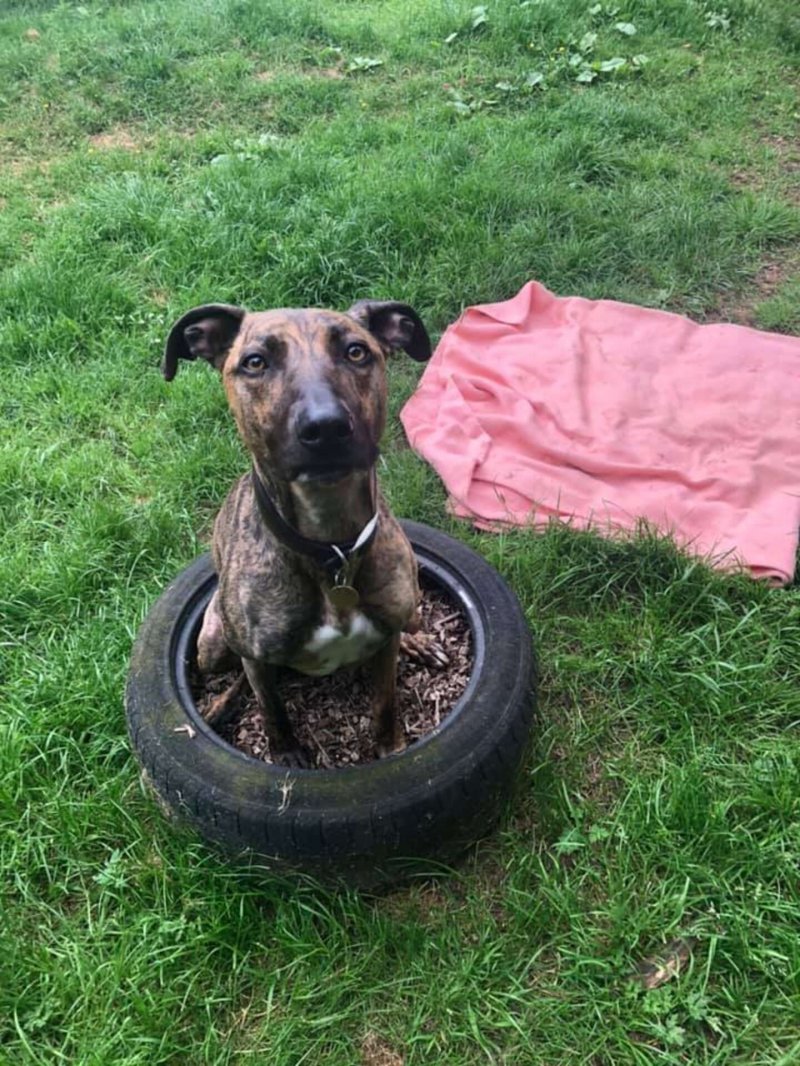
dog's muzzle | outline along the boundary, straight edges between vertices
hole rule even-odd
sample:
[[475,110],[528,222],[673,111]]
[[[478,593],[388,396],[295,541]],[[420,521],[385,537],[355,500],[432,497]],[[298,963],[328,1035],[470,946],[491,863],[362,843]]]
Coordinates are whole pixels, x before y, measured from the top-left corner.
[[378,452],[368,441],[365,433],[359,431],[350,411],[331,389],[323,386],[304,396],[296,405],[291,422],[290,442],[287,457],[293,478],[305,480],[337,481],[357,469],[366,469],[374,463]]

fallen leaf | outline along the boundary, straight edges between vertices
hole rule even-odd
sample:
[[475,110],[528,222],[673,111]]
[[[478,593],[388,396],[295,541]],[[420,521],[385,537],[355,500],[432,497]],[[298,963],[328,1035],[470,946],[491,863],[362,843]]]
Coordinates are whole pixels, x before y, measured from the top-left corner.
[[643,960],[637,964],[635,973],[631,975],[632,979],[638,981],[645,990],[652,990],[659,987],[674,977],[679,975],[691,958],[691,953],[697,938],[675,938],[664,945],[659,953]]

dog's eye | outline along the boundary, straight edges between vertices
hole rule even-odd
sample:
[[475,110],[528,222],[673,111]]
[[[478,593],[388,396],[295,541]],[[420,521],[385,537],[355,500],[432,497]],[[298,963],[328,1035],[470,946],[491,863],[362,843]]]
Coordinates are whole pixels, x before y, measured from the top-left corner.
[[361,364],[366,362],[370,355],[369,349],[365,345],[358,343],[351,343],[346,350],[346,356],[349,361],[356,364]]
[[264,356],[258,353],[251,353],[243,358],[240,364],[241,368],[247,371],[256,372],[266,369],[267,365],[267,361]]

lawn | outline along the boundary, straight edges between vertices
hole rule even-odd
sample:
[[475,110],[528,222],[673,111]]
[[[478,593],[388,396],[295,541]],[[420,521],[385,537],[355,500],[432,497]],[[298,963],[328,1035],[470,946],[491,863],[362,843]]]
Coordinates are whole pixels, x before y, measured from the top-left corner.
[[[213,514],[245,462],[215,374],[192,365],[167,387],[156,368],[169,324],[197,302],[342,307],[365,295],[411,302],[437,337],[467,304],[510,297],[530,277],[559,293],[607,297],[800,334],[800,20],[794,0],[489,0],[479,8],[469,0],[4,0],[0,14],[0,740],[0,1061],[8,1064],[358,1066],[722,1064],[787,1065],[800,1061],[800,592],[718,575],[654,536],[617,544],[557,527],[543,534],[478,535],[447,518],[439,481],[403,444],[396,416],[420,369],[396,360],[382,483],[396,512],[444,528],[479,548],[512,582],[529,617],[540,661],[540,716],[517,794],[500,830],[451,874],[375,899],[236,872],[192,835],[169,824],[142,789],[126,735],[121,697],[132,639],[148,608],[177,571],[205,547]],[[649,990],[631,974],[672,944],[674,976]]]

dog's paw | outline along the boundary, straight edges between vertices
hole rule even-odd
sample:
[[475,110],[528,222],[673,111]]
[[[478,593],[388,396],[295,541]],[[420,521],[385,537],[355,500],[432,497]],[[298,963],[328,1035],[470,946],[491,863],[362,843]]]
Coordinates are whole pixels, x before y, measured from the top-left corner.
[[241,711],[241,697],[246,684],[246,675],[242,672],[230,686],[221,693],[209,699],[202,711],[202,716],[207,723],[216,729],[233,719]]
[[298,743],[294,743],[278,748],[270,744],[270,754],[274,764],[293,769],[307,769],[315,767],[312,756],[306,748]]
[[393,754],[399,754],[405,750],[408,745],[401,727],[389,738],[380,738],[376,739],[375,746],[377,757],[381,759]]
[[400,638],[400,649],[401,653],[414,661],[422,663],[432,669],[439,670],[446,668],[449,664],[449,658],[440,643],[429,634],[421,633],[409,633],[403,632]]

